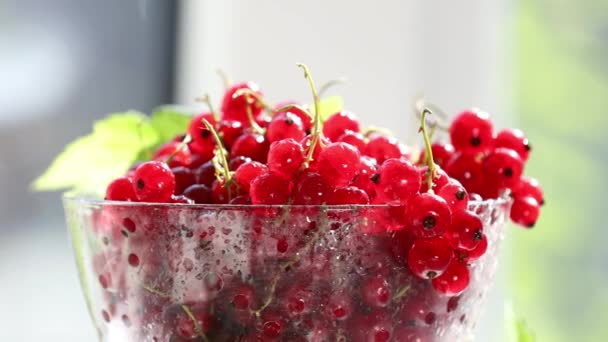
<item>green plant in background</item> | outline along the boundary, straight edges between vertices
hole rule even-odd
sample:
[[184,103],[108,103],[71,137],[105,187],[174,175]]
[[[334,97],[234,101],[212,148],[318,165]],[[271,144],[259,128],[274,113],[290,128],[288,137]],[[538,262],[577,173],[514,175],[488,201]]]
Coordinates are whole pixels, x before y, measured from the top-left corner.
[[608,1],[543,0],[534,2],[522,0],[517,13],[516,36],[516,99],[522,123],[534,145],[541,146],[530,161],[527,173],[538,174],[545,188],[547,204],[544,208],[543,217],[533,231],[512,231],[512,270],[514,306],[520,314],[524,315],[539,341],[608,341],[608,250],[606,246],[608,236],[605,198],[608,188],[605,178],[608,171],[608,141],[605,137],[608,124]]

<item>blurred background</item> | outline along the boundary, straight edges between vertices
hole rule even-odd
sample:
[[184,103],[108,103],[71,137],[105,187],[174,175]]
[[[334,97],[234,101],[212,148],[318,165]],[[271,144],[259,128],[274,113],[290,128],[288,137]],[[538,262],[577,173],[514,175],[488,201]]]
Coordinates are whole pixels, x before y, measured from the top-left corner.
[[78,283],[58,193],[31,193],[27,188],[69,141],[90,131],[92,121],[110,112],[132,109],[147,111],[162,103],[192,104],[195,97],[206,91],[217,101],[223,86],[214,69],[221,67],[235,80],[256,80],[272,102],[289,97],[308,102],[309,90],[294,62],[307,62],[318,82],[345,76],[350,82],[331,91],[343,96],[347,108],[355,111],[364,123],[392,127],[396,135],[412,143],[419,142],[410,107],[415,96],[422,94],[451,114],[473,105],[491,112],[498,127],[517,126],[525,130],[535,149],[525,172],[542,180],[547,200],[541,220],[532,231],[510,227],[500,273],[483,320],[479,324],[478,341],[501,341],[506,337],[505,304],[525,320],[539,341],[608,341],[608,247],[608,231],[603,223],[608,169],[608,115],[608,0],[556,0],[436,1],[432,2],[387,0],[374,2],[328,1],[315,0],[284,2],[265,0],[251,1],[159,0],[139,1],[0,0],[0,154],[0,337],[0,341],[93,341],[95,337]]

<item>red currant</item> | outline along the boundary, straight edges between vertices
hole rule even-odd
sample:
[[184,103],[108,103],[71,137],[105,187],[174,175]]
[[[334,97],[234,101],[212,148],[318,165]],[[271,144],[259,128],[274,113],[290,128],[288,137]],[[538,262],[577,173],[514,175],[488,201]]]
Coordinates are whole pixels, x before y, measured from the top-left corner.
[[466,210],[468,203],[469,198],[468,194],[466,190],[461,183],[454,179],[450,179],[448,183],[443,186],[437,191],[437,195],[445,199],[452,212]]
[[[309,168],[316,170],[317,161],[320,153],[330,142],[327,138],[321,137],[317,144],[315,145],[314,150],[312,155],[312,159],[310,163]],[[308,154],[312,140],[312,136],[310,135],[305,136],[300,142],[303,147],[306,156]]]
[[432,279],[432,286],[440,293],[449,296],[455,296],[459,295],[469,286],[470,276],[467,266],[458,261],[454,257],[442,275],[441,275]]
[[107,188],[105,198],[106,200],[115,201],[137,201],[137,197],[135,192],[133,186],[131,179],[124,177],[119,177],[110,183]]
[[260,114],[264,107],[252,96],[239,96],[235,98],[233,97],[238,90],[247,89],[261,96],[262,96],[258,85],[252,82],[247,82],[245,83],[238,83],[233,85],[227,89],[222,100],[221,111],[223,114],[222,120],[232,120],[239,121],[248,128],[249,125],[247,107],[250,106],[253,117],[256,118]]
[[285,101],[279,103],[274,106],[274,116],[278,115],[281,113],[290,113],[300,118],[303,127],[306,134],[309,134],[312,127],[312,119],[309,114],[304,111],[297,108],[292,108],[287,111],[281,112],[276,111],[284,106],[291,105],[295,105],[299,104],[295,101],[289,100]]
[[461,210],[462,211],[457,211],[452,214],[452,223],[447,232],[446,235],[454,249],[469,251],[475,249],[482,239],[483,228],[483,224],[477,215],[469,211]]
[[529,196],[535,199],[540,205],[544,205],[544,194],[539,182],[536,179],[523,176],[519,181],[512,189],[512,196],[515,198],[520,197],[524,197]]
[[213,203],[221,204],[225,204],[230,202],[233,198],[239,195],[238,189],[236,185],[232,181],[227,183],[225,179],[223,178],[214,180],[211,186],[211,194]]
[[408,161],[400,159],[388,159],[378,168],[378,173],[371,178],[376,184],[376,195],[379,200],[391,204],[406,204],[409,198],[418,192],[421,186],[421,180],[418,170]]
[[174,175],[175,179],[175,186],[174,195],[178,195],[182,194],[185,189],[196,182],[195,173],[191,169],[181,166],[170,169]]
[[502,148],[498,148],[493,151],[485,158],[483,166],[484,168],[484,179],[487,183],[485,192],[490,191],[486,197],[496,197],[500,195],[500,191],[506,188],[512,188],[518,183],[523,171],[523,162],[517,153],[513,150]]
[[484,255],[487,250],[488,245],[487,236],[484,234],[482,234],[482,238],[477,246],[473,250],[469,251],[460,251],[459,253],[461,257],[464,262],[469,263],[474,261],[478,259],[482,256]]
[[212,203],[212,191],[208,186],[200,184],[194,184],[185,189],[183,193],[183,196],[191,200],[197,204],[207,204]]
[[224,120],[220,121],[218,130],[223,142],[224,147],[229,151],[234,142],[239,136],[243,134],[244,129],[243,125],[240,121],[230,120]]
[[538,203],[534,198],[530,196],[524,197],[517,197],[514,201],[511,209],[510,216],[511,220],[515,223],[521,226],[528,228],[533,228],[535,225],[539,215],[540,211],[540,207]]
[[268,127],[266,137],[270,143],[289,138],[299,141],[305,137],[305,130],[302,121],[298,116],[289,112],[280,113],[273,118]]
[[364,280],[361,286],[361,297],[366,304],[373,307],[385,307],[389,302],[391,298],[391,290],[389,284],[386,279],[382,276],[375,276],[375,275]]
[[243,164],[252,161],[251,158],[243,156],[237,156],[235,157],[230,159],[229,164],[229,169],[232,171],[234,171]]
[[281,176],[275,173],[267,172],[255,178],[252,182],[250,188],[250,195],[252,203],[255,205],[259,204],[264,205],[279,205],[288,203],[290,196],[290,183]]
[[317,166],[319,172],[325,179],[328,183],[335,187],[342,187],[348,185],[352,180],[359,170],[358,167],[360,160],[360,155],[356,148],[348,144],[340,142],[328,144],[320,153]]
[[329,202],[333,191],[331,187],[319,173],[309,170],[305,170],[300,176],[298,181],[294,190],[294,204],[305,205],[319,205]]
[[245,163],[238,167],[234,176],[236,183],[247,192],[249,192],[251,183],[255,178],[264,173],[268,171],[268,167],[264,164],[255,161],[251,161]]
[[520,157],[524,162],[528,160],[529,154],[531,147],[527,139],[522,131],[518,129],[506,129],[499,132],[496,137],[495,142],[495,147],[500,148],[506,148],[514,150]]
[[167,164],[171,167],[175,167],[180,166],[190,167],[193,162],[193,158],[192,154],[190,150],[187,146],[182,146],[181,142],[172,141],[165,144],[158,148],[154,155],[152,159],[159,161],[164,161],[170,159]]
[[453,252],[449,242],[443,236],[439,236],[429,239],[416,239],[409,252],[407,260],[410,270],[416,275],[424,279],[431,279],[442,274],[447,268],[452,258]]
[[339,320],[337,321],[346,320],[350,316],[353,311],[353,304],[350,295],[344,291],[339,291],[341,292],[336,292],[330,295],[326,305],[326,311],[325,313],[328,319],[332,321]]
[[209,161],[199,166],[195,171],[195,176],[197,184],[202,184],[210,187],[215,179],[216,179],[215,175],[216,171],[213,162]]
[[328,204],[337,205],[342,205],[353,204],[360,205],[369,204],[369,198],[366,192],[354,186],[350,186],[343,188],[339,188],[334,191]]
[[441,235],[449,228],[452,221],[450,210],[446,201],[442,198],[434,194],[428,193],[417,194],[412,197],[408,203],[406,211],[408,227],[417,237],[428,238]]
[[339,137],[347,131],[360,132],[360,125],[357,119],[353,113],[342,111],[343,112],[338,112],[332,115],[324,122],[323,129],[323,135],[333,142],[337,141]]
[[346,131],[345,133],[340,136],[337,140],[338,142],[342,142],[347,143],[351,145],[357,149],[360,153],[364,153],[366,149],[366,144],[364,136],[360,133],[351,131]]
[[255,161],[266,163],[269,148],[269,144],[265,137],[261,135],[254,133],[249,132],[245,133],[236,139],[232,146],[230,153],[232,157],[239,156],[243,156],[248,157]]
[[214,116],[210,113],[203,113],[195,116],[190,122],[188,129],[188,134],[191,136],[192,140],[189,144],[190,149],[206,161],[211,159],[213,156],[213,151],[215,147],[215,142],[212,133],[208,130],[203,122],[203,119],[208,121],[212,125],[216,124]]
[[374,158],[379,165],[383,164],[386,160],[394,158],[401,158],[403,152],[397,139],[393,137],[389,137],[381,135],[373,135],[370,139],[366,146],[365,155]]
[[173,194],[175,189],[175,178],[168,166],[164,163],[156,161],[150,161],[139,165],[135,171],[133,184],[134,186],[134,190],[138,200],[145,202],[168,202]]
[[[436,164],[442,167],[445,167],[452,157],[455,152],[453,145],[446,143],[445,144],[441,143],[433,143],[431,146],[433,158],[435,163]],[[426,156],[425,150],[422,150],[420,154],[419,161],[417,161],[421,164],[425,164],[425,160]]]
[[484,187],[484,176],[483,165],[480,158],[477,158],[471,154],[456,153],[447,165],[446,168],[446,172],[452,177],[458,180],[465,188],[470,193],[480,193]]
[[288,139],[276,141],[271,144],[268,154],[268,166],[269,170],[287,179],[291,179],[298,171],[304,161],[305,157],[300,143],[293,139]]
[[474,109],[464,111],[456,116],[452,122],[449,129],[452,144],[456,150],[471,154],[489,151],[493,146],[494,139],[493,134],[493,127],[491,122],[487,113]]

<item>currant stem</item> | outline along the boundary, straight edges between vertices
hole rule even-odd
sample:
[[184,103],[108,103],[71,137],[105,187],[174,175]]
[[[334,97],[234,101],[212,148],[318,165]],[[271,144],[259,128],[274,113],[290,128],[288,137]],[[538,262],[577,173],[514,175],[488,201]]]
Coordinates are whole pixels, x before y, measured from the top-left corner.
[[231,182],[231,174],[228,162],[226,156],[226,152],[223,146],[223,144],[217,132],[211,124],[205,119],[202,119],[203,122],[207,129],[211,132],[214,139],[216,143],[216,157],[218,157],[223,168],[225,181],[225,186]]
[[432,187],[433,183],[433,179],[436,174],[436,166],[434,162],[431,143],[429,135],[427,131],[426,124],[426,116],[433,113],[427,108],[423,108],[421,115],[421,122],[420,131],[422,132],[425,144],[426,152],[425,154],[428,167],[427,183],[428,185],[428,192],[433,193]]
[[246,107],[247,117],[251,127],[252,131],[258,134],[264,135],[265,131],[263,128],[258,125],[253,116],[250,100],[250,95],[251,94],[247,93],[244,96],[246,97],[246,101],[247,105]]
[[208,94],[205,94],[195,99],[197,100],[196,101],[202,102],[206,104],[208,106],[209,110],[211,113],[216,122],[220,122],[220,117],[218,112],[217,112],[212,104],[212,103]]
[[297,109],[307,114],[310,118],[314,119],[314,115],[311,114],[309,110],[304,107],[300,105],[294,104],[289,104],[274,110],[276,111],[273,112],[278,113],[286,112],[292,109]]
[[346,78],[337,78],[339,79],[330,80],[320,86],[318,91],[318,95],[321,99],[327,90],[337,85],[343,84],[347,82]]
[[319,97],[316,88],[315,84],[309,69],[305,64],[299,63],[296,65],[304,70],[304,75],[308,82],[312,92],[314,104],[315,112],[313,119],[312,139],[310,143],[309,149],[305,160],[303,164],[305,168],[310,162],[313,158],[314,150],[320,139],[321,134],[320,103]]
[[216,72],[222,80],[224,84],[225,89],[229,88],[232,84],[233,83],[231,79],[229,78],[227,74],[223,69],[217,67]]
[[203,340],[203,341],[208,342],[208,339],[204,333],[202,328],[194,315],[190,309],[187,305],[181,305],[181,307],[185,314],[187,315],[194,325],[195,331]]
[[168,164],[180,151],[184,150],[187,146],[192,140],[191,136],[188,134],[184,136],[184,137],[180,143],[174,151],[169,155],[165,161],[165,164]]
[[375,133],[379,133],[390,137],[393,136],[393,133],[389,130],[385,128],[381,127],[373,126],[368,126],[363,133],[364,137],[368,138],[370,136]]

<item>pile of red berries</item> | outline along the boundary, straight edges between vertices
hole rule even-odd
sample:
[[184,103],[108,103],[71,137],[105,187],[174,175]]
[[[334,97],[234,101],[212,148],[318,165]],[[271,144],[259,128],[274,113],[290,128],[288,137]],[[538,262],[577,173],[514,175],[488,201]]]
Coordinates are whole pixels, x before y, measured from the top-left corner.
[[[481,219],[469,209],[469,201],[512,196],[511,220],[525,227],[534,227],[544,200],[538,181],[521,176],[530,151],[529,142],[520,130],[508,129],[496,133],[487,114],[477,110],[468,110],[458,114],[449,126],[450,143],[431,143],[426,127],[429,110],[422,110],[421,128],[426,146],[419,157],[393,137],[379,130],[363,130],[354,114],[342,110],[321,123],[319,103],[314,84],[307,68],[303,66],[315,100],[315,113],[290,100],[270,107],[255,83],[240,83],[229,87],[223,97],[220,114],[213,110],[194,116],[186,132],[163,145],[154,154],[153,160],[137,164],[126,175],[115,180],[107,187],[106,200],[187,204],[326,206],[340,205],[385,206],[387,215],[372,218],[364,233],[407,237],[408,242],[396,247],[402,263],[415,275],[431,283],[436,292],[450,296],[459,296],[469,286],[469,265],[485,253],[488,244]],[[366,301],[382,308],[390,297],[383,277],[374,277],[361,287],[369,289]],[[231,300],[236,309],[249,306],[254,294],[251,287],[242,285],[243,291]],[[262,329],[270,335],[282,327],[270,324]],[[384,341],[391,337],[380,330],[373,340]],[[187,318],[182,325],[192,336],[194,327]],[[344,307],[336,304],[334,313],[338,316],[346,312]],[[299,300],[287,303],[297,309],[303,303]],[[334,300],[351,301],[341,297]],[[276,248],[282,249],[279,240]]]

